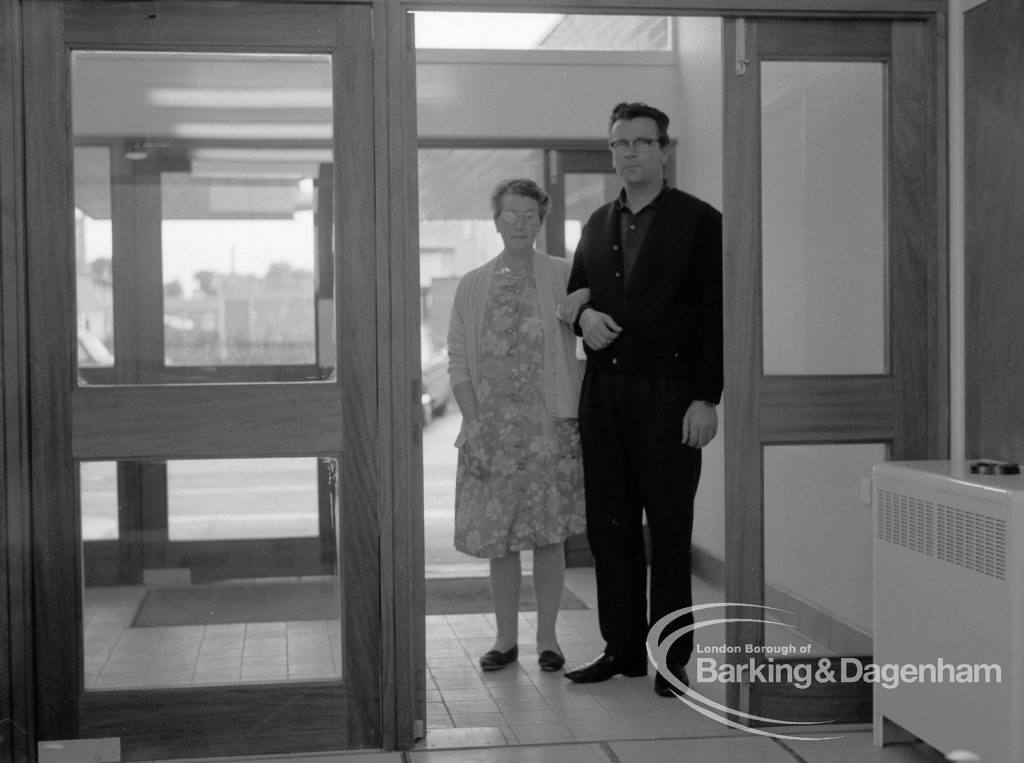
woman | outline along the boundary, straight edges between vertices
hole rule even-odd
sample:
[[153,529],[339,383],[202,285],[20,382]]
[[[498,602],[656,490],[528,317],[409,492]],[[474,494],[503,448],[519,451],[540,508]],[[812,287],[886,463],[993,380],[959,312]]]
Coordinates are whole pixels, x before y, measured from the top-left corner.
[[585,529],[581,451],[576,419],[581,379],[572,330],[557,315],[574,313],[585,294],[565,299],[569,263],[537,251],[533,243],[549,208],[550,196],[532,180],[514,179],[501,182],[490,198],[494,220],[504,245],[498,256],[464,276],[457,287],[449,330],[449,371],[453,395],[462,414],[456,484],[455,545],[462,552],[490,560],[490,575],[497,630],[494,646],[479,660],[483,671],[499,670],[518,659],[518,607],[521,578],[520,550],[533,550],[533,576],[538,608],[537,645],[540,667],[550,672],[561,669],[565,661],[554,632],[565,576],[563,540]]

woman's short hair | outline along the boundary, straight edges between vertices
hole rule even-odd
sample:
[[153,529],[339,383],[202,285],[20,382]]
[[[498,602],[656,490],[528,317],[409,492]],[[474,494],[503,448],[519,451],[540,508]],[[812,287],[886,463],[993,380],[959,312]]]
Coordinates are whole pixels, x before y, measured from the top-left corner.
[[524,178],[514,178],[503,180],[497,184],[491,196],[491,206],[494,220],[497,221],[502,209],[502,201],[505,195],[510,194],[533,199],[538,203],[540,217],[540,221],[543,222],[550,208],[550,196],[545,190],[532,180]]
[[667,146],[670,141],[668,134],[669,118],[664,112],[643,102],[621,102],[614,107],[610,116],[609,129],[619,120],[630,120],[642,117],[651,118],[657,125],[659,144],[663,147]]

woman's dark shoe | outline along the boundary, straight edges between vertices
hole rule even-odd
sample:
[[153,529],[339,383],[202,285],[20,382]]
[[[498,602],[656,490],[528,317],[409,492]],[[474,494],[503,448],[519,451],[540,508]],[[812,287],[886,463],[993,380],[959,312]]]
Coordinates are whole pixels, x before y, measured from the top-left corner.
[[497,671],[516,661],[518,657],[518,645],[505,652],[501,652],[497,650],[491,650],[484,654],[480,659],[480,665],[482,669],[487,672]]
[[565,663],[564,656],[552,650],[544,650],[539,655],[538,663],[543,671],[552,672],[562,669]]

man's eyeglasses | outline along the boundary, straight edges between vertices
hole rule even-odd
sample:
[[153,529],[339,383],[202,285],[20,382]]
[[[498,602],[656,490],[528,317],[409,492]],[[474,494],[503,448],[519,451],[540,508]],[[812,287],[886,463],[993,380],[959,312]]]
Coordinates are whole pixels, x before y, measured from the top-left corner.
[[644,154],[648,152],[652,145],[660,142],[656,139],[646,138],[635,138],[632,142],[621,139],[609,142],[609,147],[615,152],[620,153],[624,153],[631,147],[636,154]]
[[500,217],[507,225],[513,225],[521,221],[525,227],[537,221],[540,217],[536,212],[530,211],[519,213],[510,209],[505,209],[500,213]]

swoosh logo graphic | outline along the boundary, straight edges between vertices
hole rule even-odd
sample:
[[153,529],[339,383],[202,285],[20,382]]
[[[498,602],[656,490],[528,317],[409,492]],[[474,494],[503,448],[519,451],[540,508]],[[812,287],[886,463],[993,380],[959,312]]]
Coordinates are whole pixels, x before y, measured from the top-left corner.
[[661,666],[667,663],[669,647],[684,635],[702,628],[736,622],[762,623],[768,625],[796,629],[796,627],[770,620],[755,618],[721,618],[701,621],[679,628],[663,639],[662,634],[674,620],[689,614],[709,609],[729,607],[743,607],[789,614],[795,614],[778,608],[742,603],[725,602],[699,605],[678,610],[659,619],[650,629],[647,640],[648,655],[659,674],[681,693],[676,697],[695,711],[724,725],[756,735],[798,741],[821,741],[839,739],[843,736],[795,736],[761,730],[740,724],[726,717],[723,713],[769,724],[789,726],[820,725],[830,721],[792,721],[745,713],[720,704],[700,694],[680,681],[668,670],[662,671]]

